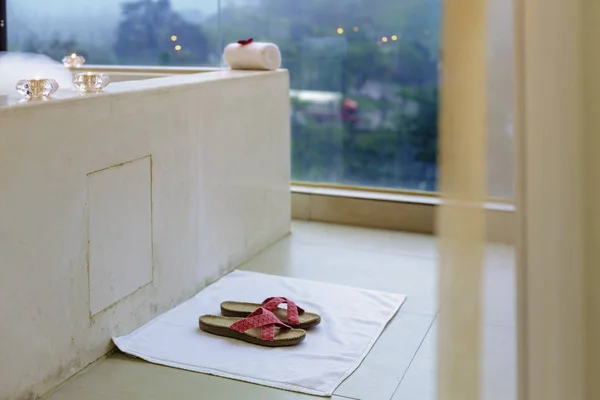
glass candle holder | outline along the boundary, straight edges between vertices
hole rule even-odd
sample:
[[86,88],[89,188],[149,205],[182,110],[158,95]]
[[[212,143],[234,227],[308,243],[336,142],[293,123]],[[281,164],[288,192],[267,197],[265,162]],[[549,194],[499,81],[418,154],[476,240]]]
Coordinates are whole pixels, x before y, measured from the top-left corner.
[[78,73],[73,75],[73,83],[76,88],[82,92],[98,92],[103,90],[110,82],[110,77],[105,73],[98,73],[87,72],[83,73]]
[[16,90],[27,99],[38,99],[45,98],[50,96],[58,90],[59,86],[58,82],[53,79],[24,79],[17,82],[16,86]]
[[72,53],[71,55],[65,56],[62,60],[62,62],[65,67],[71,67],[69,68],[77,67],[81,67],[86,61],[84,57],[76,54],[77,53]]

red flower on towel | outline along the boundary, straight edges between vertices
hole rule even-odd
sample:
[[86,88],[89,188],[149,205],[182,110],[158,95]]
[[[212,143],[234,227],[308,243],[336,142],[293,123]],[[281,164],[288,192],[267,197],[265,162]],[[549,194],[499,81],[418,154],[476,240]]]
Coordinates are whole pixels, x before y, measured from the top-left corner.
[[236,42],[242,46],[248,45],[249,44],[253,42],[253,38],[250,38],[246,40],[238,40],[240,41]]

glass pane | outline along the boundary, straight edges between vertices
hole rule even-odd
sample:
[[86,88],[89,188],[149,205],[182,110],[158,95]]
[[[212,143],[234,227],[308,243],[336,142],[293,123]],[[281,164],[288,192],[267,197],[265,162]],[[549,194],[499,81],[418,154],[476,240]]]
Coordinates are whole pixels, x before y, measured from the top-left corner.
[[217,65],[221,57],[221,47],[218,34],[218,0],[114,0],[92,1],[70,0],[8,0],[8,32],[9,50],[39,53],[45,54],[57,60],[73,52],[83,55],[89,64],[105,64],[166,66],[186,66]]
[[257,0],[243,4],[232,1],[222,1],[222,16],[223,38],[225,43],[249,37],[277,43],[282,51],[284,67],[290,69],[292,112],[292,174],[294,180],[404,189],[436,190],[436,174],[438,93],[438,56],[441,6],[439,0],[306,0],[299,1]]
[[281,47],[285,67],[291,71],[292,176],[294,180],[404,189],[435,190],[437,170],[438,57],[441,0],[306,0],[293,2],[280,0],[108,0],[101,2],[83,2],[76,0],[8,0],[10,50],[43,53],[57,60],[73,52],[84,55],[90,64],[107,64],[165,66],[219,65],[224,44],[244,38],[275,42]]

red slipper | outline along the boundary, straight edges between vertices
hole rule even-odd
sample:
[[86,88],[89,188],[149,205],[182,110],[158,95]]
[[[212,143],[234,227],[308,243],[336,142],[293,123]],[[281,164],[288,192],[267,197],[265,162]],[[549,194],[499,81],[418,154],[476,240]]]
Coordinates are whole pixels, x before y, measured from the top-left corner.
[[305,331],[300,329],[294,329],[283,323],[271,312],[262,307],[257,309],[246,318],[230,317],[208,315],[200,316],[199,321],[200,329],[211,334],[233,338],[255,344],[271,347],[291,346],[296,345],[303,341],[306,335]]
[[[232,317],[246,317],[259,308],[263,307],[267,310],[272,312],[279,320],[294,328],[307,329],[320,324],[321,318],[318,314],[306,312],[292,301],[284,297],[272,297],[265,300],[262,304],[238,302],[234,302],[228,301],[221,303],[221,311],[222,315]],[[283,303],[287,304],[287,309],[277,307]]]

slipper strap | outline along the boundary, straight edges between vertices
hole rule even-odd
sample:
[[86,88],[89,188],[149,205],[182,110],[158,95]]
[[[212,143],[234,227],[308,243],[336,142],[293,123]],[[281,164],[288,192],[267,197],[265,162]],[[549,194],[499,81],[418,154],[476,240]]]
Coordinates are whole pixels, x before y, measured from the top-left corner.
[[236,322],[229,327],[231,329],[240,333],[243,333],[250,329],[257,328],[261,328],[261,339],[267,341],[274,341],[274,337],[275,325],[283,329],[290,329],[292,328],[283,323],[270,311],[262,307],[256,310],[247,317]]
[[285,303],[287,304],[287,323],[291,325],[299,325],[300,321],[299,314],[304,312],[304,310],[296,305],[294,302],[284,297],[272,297],[266,299],[263,303],[263,307],[269,311],[273,312],[277,309],[280,304]]

